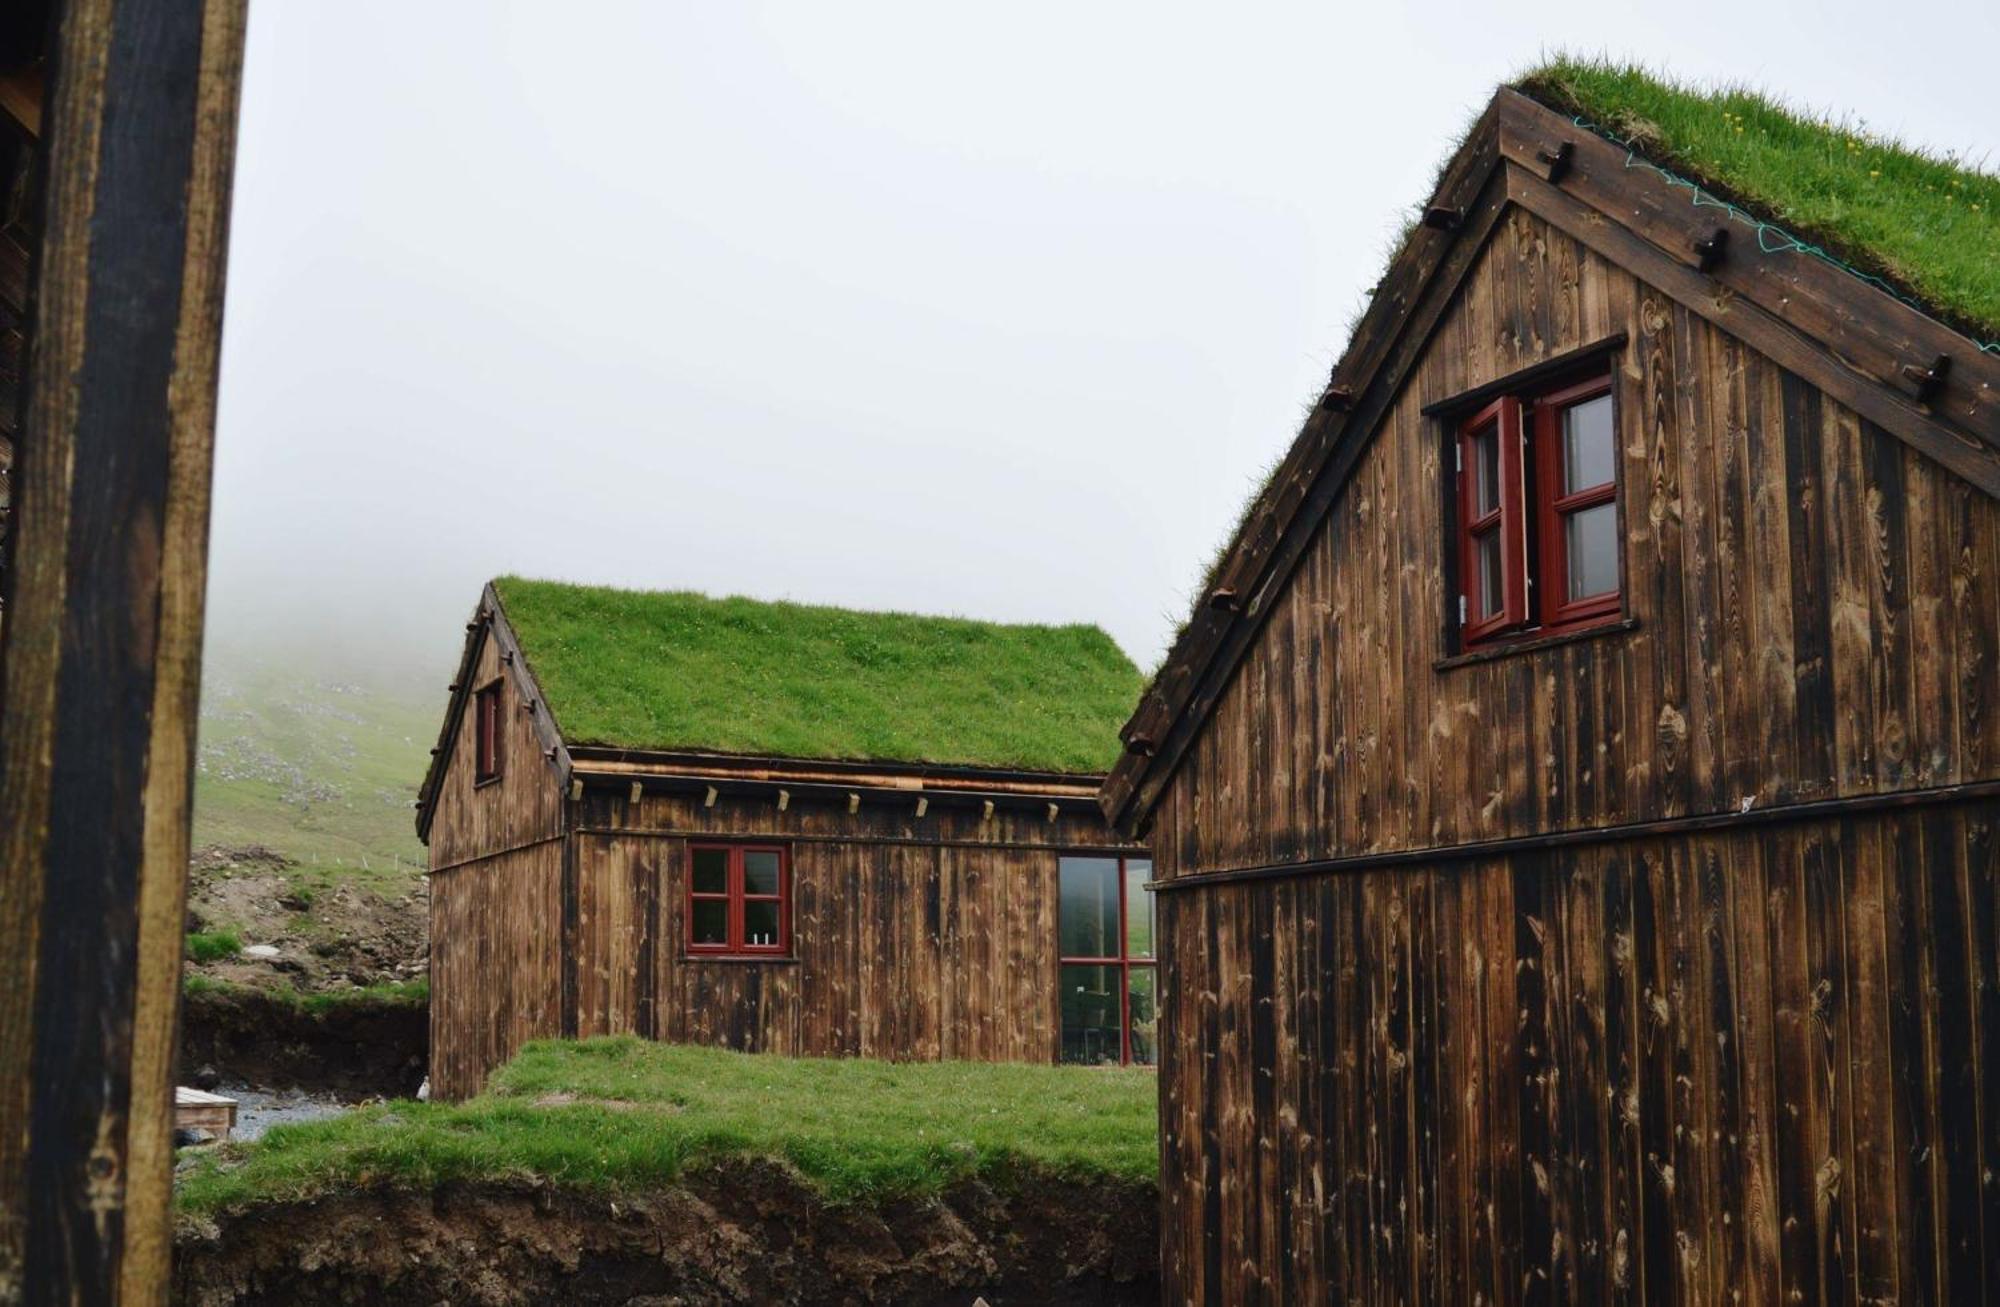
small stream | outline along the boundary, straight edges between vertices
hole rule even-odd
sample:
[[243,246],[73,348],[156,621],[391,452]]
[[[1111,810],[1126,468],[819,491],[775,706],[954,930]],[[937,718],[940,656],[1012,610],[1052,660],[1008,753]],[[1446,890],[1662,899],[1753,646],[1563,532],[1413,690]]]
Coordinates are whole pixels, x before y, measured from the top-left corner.
[[236,1123],[230,1137],[233,1141],[248,1142],[257,1140],[270,1126],[327,1118],[348,1110],[354,1105],[335,1096],[299,1090],[261,1090],[244,1085],[224,1083],[214,1091],[237,1101]]

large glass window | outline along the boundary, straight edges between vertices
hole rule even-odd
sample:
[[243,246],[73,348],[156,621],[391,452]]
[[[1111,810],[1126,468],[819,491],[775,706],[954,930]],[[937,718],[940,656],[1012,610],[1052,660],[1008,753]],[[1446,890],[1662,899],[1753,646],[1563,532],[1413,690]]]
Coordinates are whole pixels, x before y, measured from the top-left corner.
[[689,849],[687,950],[694,955],[765,956],[786,954],[789,947],[789,870],[785,847],[694,843]]
[[1153,896],[1145,887],[1151,876],[1151,861],[1137,858],[1066,856],[1059,861],[1059,966],[1062,1060],[1073,1063],[1154,1064],[1157,1059],[1156,963]]

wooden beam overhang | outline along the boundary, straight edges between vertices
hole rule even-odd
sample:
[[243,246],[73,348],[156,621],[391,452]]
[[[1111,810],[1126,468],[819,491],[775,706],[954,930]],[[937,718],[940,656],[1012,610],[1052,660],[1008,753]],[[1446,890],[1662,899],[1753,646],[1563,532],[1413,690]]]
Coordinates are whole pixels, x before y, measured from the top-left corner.
[[1815,257],[1759,253],[1748,239],[1717,249],[1715,208],[1696,208],[1678,186],[1623,148],[1509,88],[1495,97],[1443,174],[1426,212],[1456,212],[1454,222],[1419,225],[1389,268],[1330,380],[1345,402],[1317,405],[1276,473],[1244,519],[1204,597],[1121,734],[1127,748],[1099,794],[1106,817],[1126,834],[1139,833],[1263,624],[1271,604],[1334,504],[1505,208],[1517,204],[1579,240],[1995,497],[2000,497],[2000,357],[1885,291]]
[[947,792],[1093,798],[1103,782],[1103,775],[918,763],[867,761],[840,761],[573,745],[569,748],[576,771],[589,777],[622,777],[632,780],[685,777],[743,782],[763,781],[794,786],[819,783],[843,787],[938,795]]
[[627,769],[603,769],[579,760],[572,777],[586,792],[597,789],[628,796],[634,784],[646,793],[704,795],[712,788],[720,797],[757,799],[775,803],[782,791],[792,804],[823,803],[844,808],[887,805],[914,812],[920,799],[931,809],[960,808],[983,811],[986,806],[1044,814],[1051,803],[1064,815],[1099,815],[1095,785],[1081,783],[1054,790],[940,788],[830,779],[810,780],[746,773],[640,773]]
[[438,740],[416,800],[416,829],[420,839],[427,844],[442,780],[446,773],[472,691],[476,670],[487,639],[496,640],[502,653],[503,674],[511,676],[524,710],[530,715],[544,762],[555,770],[554,785],[567,790],[572,779],[573,759],[500,603],[497,592],[490,582],[483,588],[480,603],[467,627],[467,635],[458,671],[449,688],[450,697]]

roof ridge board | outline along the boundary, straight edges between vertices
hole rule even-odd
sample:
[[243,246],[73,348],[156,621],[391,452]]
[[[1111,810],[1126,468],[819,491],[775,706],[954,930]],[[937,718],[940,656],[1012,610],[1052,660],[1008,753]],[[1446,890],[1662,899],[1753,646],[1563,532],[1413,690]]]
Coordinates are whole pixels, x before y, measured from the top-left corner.
[[[1770,228],[1837,269],[1879,289],[1946,328],[1964,336],[1984,353],[2000,354],[2000,342],[1980,339],[2000,329],[1972,313],[1951,309],[1922,292],[1893,266],[1893,262],[1868,245],[1807,222],[1794,224],[1766,216],[1777,211],[1768,202],[1755,199],[1732,183],[1723,181],[1661,137],[1649,154],[1649,144],[1620,136],[1614,126],[1592,115],[1581,101],[1571,97],[1538,70],[1504,87],[1548,112],[1631,154],[1664,173],[1671,167],[1678,181],[1703,192],[1714,202],[1735,207],[1762,226]],[[1961,172],[1978,172],[1970,164],[1929,156],[1924,149],[1893,138],[1883,143]],[[1789,114],[1796,111],[1780,102],[1772,107]]]
[[[2000,355],[1917,305],[1874,284],[1847,267],[1802,253],[1789,259],[1761,249],[1757,258],[1724,257],[1703,275],[1775,315],[1905,402],[1919,416],[2000,450]],[[1571,159],[1555,188],[1588,204],[1694,269],[1693,241],[1712,230],[1727,212],[1693,199],[1683,208],[1673,190],[1698,184],[1666,174],[1636,149],[1621,145],[1518,91],[1501,90],[1500,153],[1532,176],[1542,154],[1563,143],[1572,147]],[[1952,366],[1926,400],[1902,369],[1929,366],[1940,354],[1952,358]],[[1611,193],[1636,194],[1650,204],[1613,203]],[[1762,224],[1748,208],[1735,210]]]
[[416,830],[420,840],[427,843],[438,792],[456,742],[457,731],[479,650],[488,637],[488,624],[477,607],[473,619],[467,625],[458,670],[449,686],[446,710],[440,726],[438,744],[432,748],[425,775],[418,787],[416,805]]

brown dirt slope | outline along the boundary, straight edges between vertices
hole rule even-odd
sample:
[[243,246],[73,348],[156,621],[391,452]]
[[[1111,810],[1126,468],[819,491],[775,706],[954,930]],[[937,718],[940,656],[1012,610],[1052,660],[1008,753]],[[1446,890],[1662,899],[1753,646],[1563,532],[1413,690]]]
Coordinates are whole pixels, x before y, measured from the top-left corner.
[[192,1307],[365,1302],[389,1307],[446,1302],[474,1307],[515,1307],[543,1303],[692,1307],[726,1304],[893,1304],[899,1307],[966,1307],[982,1296],[993,1307],[1157,1303],[1157,1192],[1151,1184],[1019,1174],[1001,1184],[961,1183],[938,1198],[875,1206],[830,1204],[791,1170],[777,1163],[736,1159],[693,1171],[671,1188],[635,1197],[577,1193],[534,1183],[447,1185],[432,1193],[383,1188],[183,1220],[176,1239],[174,1301]]

